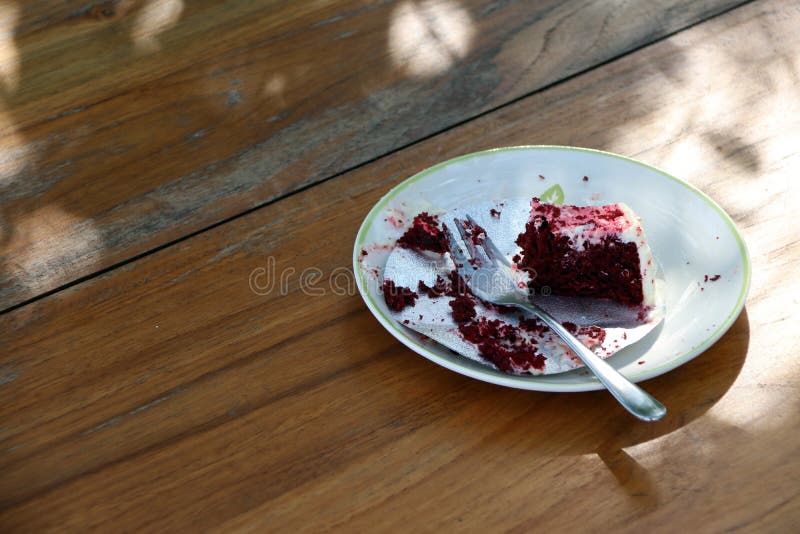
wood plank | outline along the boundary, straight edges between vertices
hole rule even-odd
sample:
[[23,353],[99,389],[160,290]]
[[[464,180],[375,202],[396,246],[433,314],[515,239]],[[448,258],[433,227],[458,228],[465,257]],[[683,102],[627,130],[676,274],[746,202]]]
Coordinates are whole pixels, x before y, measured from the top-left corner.
[[742,0],[667,0],[657,3],[568,1],[518,2],[433,0],[422,2],[330,2],[165,0],[98,2],[45,0],[3,4],[0,39],[0,309],[4,309],[352,167],[719,12]]
[[[792,531],[800,513],[798,445],[800,363],[794,355],[800,337],[791,327],[800,275],[793,266],[800,258],[793,211],[800,203],[800,191],[792,177],[800,168],[799,10],[775,0],[752,4],[561,85],[106,274],[0,317],[3,352],[0,394],[0,522],[7,530],[160,529],[284,530],[438,528],[544,530],[556,529]],[[746,311],[726,336],[703,356],[664,376],[647,382],[647,389],[671,407],[666,420],[650,426],[636,423],[603,392],[574,395],[541,394],[498,388],[448,372],[411,353],[379,328],[356,295],[305,296],[295,275],[285,294],[255,295],[247,284],[251,273],[276,257],[276,269],[318,267],[328,281],[336,268],[348,268],[353,238],[363,215],[387,189],[415,171],[447,157],[492,146],[537,142],[591,146],[633,155],[685,177],[711,194],[740,223],[752,251],[754,280]]]

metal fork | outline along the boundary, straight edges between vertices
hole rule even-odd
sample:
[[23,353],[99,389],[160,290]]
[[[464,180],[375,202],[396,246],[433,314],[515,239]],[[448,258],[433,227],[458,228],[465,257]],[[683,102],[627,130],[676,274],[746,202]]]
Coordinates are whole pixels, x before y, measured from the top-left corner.
[[477,225],[470,216],[466,215],[470,225],[459,219],[454,219],[456,227],[468,251],[464,251],[449,229],[445,226],[444,230],[450,246],[451,255],[459,273],[476,296],[485,301],[499,305],[517,307],[534,314],[550,327],[580,358],[608,390],[631,414],[644,421],[655,421],[660,419],[667,413],[664,405],[623,376],[614,368],[584,345],[551,315],[529,299],[527,289],[520,286],[511,274],[511,264],[497,248],[484,230],[483,237],[472,232]]

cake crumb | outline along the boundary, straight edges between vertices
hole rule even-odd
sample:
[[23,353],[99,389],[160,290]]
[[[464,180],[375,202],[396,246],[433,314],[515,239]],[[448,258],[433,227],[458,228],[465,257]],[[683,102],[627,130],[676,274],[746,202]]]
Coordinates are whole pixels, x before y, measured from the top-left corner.
[[398,246],[419,251],[425,250],[440,253],[444,253],[449,249],[443,232],[440,227],[439,221],[437,215],[431,215],[426,212],[422,212],[413,219],[412,225],[406,232],[397,242]]
[[414,307],[415,301],[419,297],[417,293],[406,287],[396,286],[392,280],[386,279],[381,289],[383,293],[385,302],[390,309],[396,312],[400,312],[408,306]]
[[463,296],[459,296],[452,300],[449,304],[452,310],[452,315],[455,322],[462,323],[469,321],[476,316],[475,303],[469,297]]
[[399,219],[394,216],[390,216],[385,219],[384,220],[390,224],[393,228],[397,229],[401,229],[402,227],[402,220]]

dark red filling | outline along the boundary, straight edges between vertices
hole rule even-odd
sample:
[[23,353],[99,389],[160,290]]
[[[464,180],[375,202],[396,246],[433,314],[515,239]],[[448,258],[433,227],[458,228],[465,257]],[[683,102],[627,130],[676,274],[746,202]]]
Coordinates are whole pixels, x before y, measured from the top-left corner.
[[386,304],[393,311],[398,312],[402,311],[406,306],[415,306],[415,301],[419,296],[409,288],[395,285],[393,281],[386,279],[383,284],[381,289],[383,293]]
[[397,242],[398,245],[404,248],[421,251],[430,251],[439,253],[443,253],[448,250],[447,241],[441,228],[437,217],[429,215],[426,211],[416,216],[413,221],[412,225]]
[[[562,212],[557,206],[540,204],[537,216],[527,223],[525,231],[518,236],[516,243],[523,249],[516,263],[531,276],[530,288],[537,294],[547,287],[552,295],[571,296],[580,296],[612,299],[628,305],[642,304],[643,296],[638,250],[634,243],[623,243],[614,238],[606,238],[598,244],[586,244],[583,251],[575,251],[567,236],[552,231],[551,226]],[[610,218],[623,214],[620,210],[619,214],[609,213]]]

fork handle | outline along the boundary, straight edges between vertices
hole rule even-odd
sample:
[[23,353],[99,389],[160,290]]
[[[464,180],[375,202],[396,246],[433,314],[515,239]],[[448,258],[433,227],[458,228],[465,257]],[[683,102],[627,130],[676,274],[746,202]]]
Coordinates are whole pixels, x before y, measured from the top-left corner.
[[517,303],[518,306],[529,311],[539,317],[564,340],[567,345],[575,352],[606,388],[631,414],[644,421],[657,421],[667,413],[664,405],[621,374],[604,360],[595,354],[581,342],[553,317],[540,307],[532,303]]

